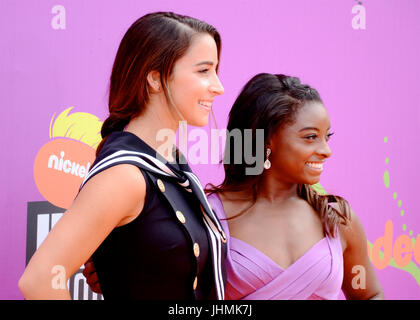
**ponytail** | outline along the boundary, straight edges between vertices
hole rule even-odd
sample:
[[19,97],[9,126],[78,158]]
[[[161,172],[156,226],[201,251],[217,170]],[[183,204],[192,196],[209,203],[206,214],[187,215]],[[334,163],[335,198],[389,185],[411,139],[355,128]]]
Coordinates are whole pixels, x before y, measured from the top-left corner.
[[[320,216],[321,220],[323,224],[324,233],[326,233],[330,236],[335,237],[336,235],[336,229],[339,224],[347,225],[347,224],[350,219],[350,207],[348,202],[343,198],[339,196],[331,195],[322,195],[317,192],[309,185],[304,184],[298,186],[298,195],[303,199],[307,201]],[[338,211],[336,208],[329,205],[329,203],[337,203],[339,207]]]
[[111,113],[108,117],[103,123],[101,130],[102,141],[100,143],[97,148],[96,152],[96,156],[97,156],[105,143],[109,135],[113,132],[119,131],[123,131],[126,125],[129,123],[130,119],[119,114],[115,113]]

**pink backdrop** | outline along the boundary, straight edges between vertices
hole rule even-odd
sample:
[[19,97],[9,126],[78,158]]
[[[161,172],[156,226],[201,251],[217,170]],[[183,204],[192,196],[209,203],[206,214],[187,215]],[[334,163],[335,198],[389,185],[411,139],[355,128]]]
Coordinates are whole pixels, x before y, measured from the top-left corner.
[[[25,267],[28,202],[45,201],[34,181],[34,161],[41,147],[50,140],[49,128],[52,117],[73,106],[72,112],[84,112],[97,116],[102,122],[106,114],[107,87],[110,71],[119,41],[130,24],[140,16],[153,11],[172,11],[200,18],[216,26],[222,35],[223,44],[220,71],[220,77],[226,93],[215,100],[214,109],[219,128],[225,128],[229,109],[241,88],[250,77],[259,72],[283,73],[297,76],[319,90],[330,113],[334,135],[331,141],[333,156],[327,163],[321,183],[325,189],[348,199],[364,225],[369,242],[373,243],[384,235],[385,222],[391,220],[393,228],[393,242],[402,235],[407,235],[414,244],[420,230],[420,208],[415,187],[420,178],[420,137],[419,68],[420,44],[420,1],[368,0],[362,2],[365,14],[365,29],[355,28],[354,19],[361,11],[351,13],[357,2],[353,0],[279,0],[263,1],[243,0],[206,2],[190,0],[125,1],[83,0],[40,1],[2,0],[0,4],[0,36],[1,130],[2,150],[0,208],[0,299],[23,299],[16,284]],[[420,299],[420,259],[413,256],[409,264],[402,268],[391,263],[377,273],[387,299]],[[223,175],[222,166],[201,164],[192,166],[204,184],[208,182],[219,182]],[[53,21],[57,14],[51,11],[57,4],[65,8],[65,29],[54,29]]]

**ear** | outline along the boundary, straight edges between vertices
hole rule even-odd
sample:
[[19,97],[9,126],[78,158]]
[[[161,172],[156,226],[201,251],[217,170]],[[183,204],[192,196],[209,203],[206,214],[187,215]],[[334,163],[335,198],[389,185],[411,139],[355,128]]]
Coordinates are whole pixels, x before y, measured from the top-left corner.
[[266,141],[266,145],[265,147],[270,149],[271,151],[271,155],[273,152],[273,148],[274,146],[275,148],[278,137],[278,131],[273,133],[272,133],[270,138]]
[[160,73],[157,71],[153,70],[149,72],[147,76],[147,82],[153,93],[157,93],[161,91],[162,87],[160,77]]

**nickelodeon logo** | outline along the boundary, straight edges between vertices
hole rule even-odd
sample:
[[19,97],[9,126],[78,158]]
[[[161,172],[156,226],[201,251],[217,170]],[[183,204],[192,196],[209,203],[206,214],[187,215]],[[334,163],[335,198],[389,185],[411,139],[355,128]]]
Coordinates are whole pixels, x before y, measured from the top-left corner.
[[88,113],[80,112],[69,114],[73,106],[61,112],[55,120],[53,115],[50,124],[50,141],[43,145],[37,154],[34,163],[34,179],[38,189],[45,199],[56,206],[63,208],[68,208],[76,196],[82,182],[95,158],[95,151],[97,146],[101,140],[100,131],[102,123],[97,117]]
[[390,263],[392,259],[396,266],[402,268],[408,266],[414,259],[420,266],[420,234],[413,242],[408,235],[401,235],[396,238],[394,243],[393,221],[388,220],[385,225],[385,229],[384,236],[378,238],[372,245],[368,245],[368,253],[375,267],[380,270],[386,268]]
[[78,176],[81,178],[84,178],[86,173],[89,171],[90,166],[90,162],[85,166],[80,165],[79,163],[73,162],[70,160],[63,160],[64,155],[65,155],[64,151],[61,151],[60,156],[61,154],[61,159],[59,160],[57,156],[53,154],[54,155],[51,155],[48,161],[48,168],[54,168],[55,170],[62,171],[65,173],[69,173],[73,175]]

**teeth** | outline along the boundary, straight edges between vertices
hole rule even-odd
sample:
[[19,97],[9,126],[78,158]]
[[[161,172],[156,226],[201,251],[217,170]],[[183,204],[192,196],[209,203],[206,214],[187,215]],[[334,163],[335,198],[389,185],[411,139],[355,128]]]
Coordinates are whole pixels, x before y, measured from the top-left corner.
[[318,169],[323,169],[323,165],[322,163],[310,162],[305,163],[310,167]]
[[211,102],[200,101],[199,104],[204,107],[207,108],[211,108],[212,104]]

